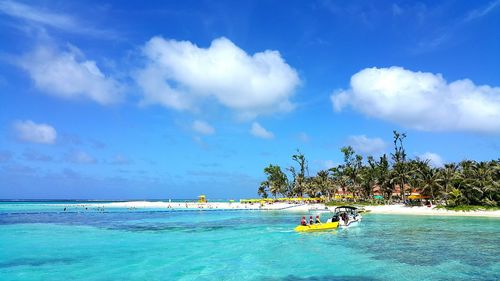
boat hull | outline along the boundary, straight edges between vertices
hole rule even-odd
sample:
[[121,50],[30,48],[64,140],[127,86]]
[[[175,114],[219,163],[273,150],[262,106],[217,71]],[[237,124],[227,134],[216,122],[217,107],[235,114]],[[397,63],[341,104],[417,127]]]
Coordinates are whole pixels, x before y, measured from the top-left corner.
[[306,232],[323,231],[330,230],[338,228],[339,224],[339,222],[329,222],[327,223],[322,223],[310,225],[305,225],[307,226],[300,225],[295,228],[295,231],[300,232]]
[[339,227],[343,228],[347,228],[355,226],[358,226],[361,220],[361,217],[359,217],[355,219],[351,218],[347,223],[345,223],[342,221],[340,221],[339,226]]

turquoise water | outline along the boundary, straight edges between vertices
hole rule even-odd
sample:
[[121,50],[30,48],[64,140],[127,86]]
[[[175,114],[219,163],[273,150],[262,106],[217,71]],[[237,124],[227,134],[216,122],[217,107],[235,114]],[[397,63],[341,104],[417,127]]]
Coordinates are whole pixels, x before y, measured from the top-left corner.
[[294,233],[293,228],[299,219],[300,213],[261,211],[138,210],[116,209],[68,208],[65,213],[59,204],[15,203],[0,203],[0,280],[500,280],[500,220],[487,218],[404,216],[366,214],[360,227],[329,232],[313,233]]

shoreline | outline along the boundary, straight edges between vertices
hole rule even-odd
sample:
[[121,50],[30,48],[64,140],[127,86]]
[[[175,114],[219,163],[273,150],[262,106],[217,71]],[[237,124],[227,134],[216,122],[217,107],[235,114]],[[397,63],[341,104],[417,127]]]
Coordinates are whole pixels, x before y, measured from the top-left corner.
[[[254,204],[234,202],[210,202],[206,203],[188,202],[141,201],[127,201],[125,202],[95,203],[81,204],[76,205],[88,208],[124,208],[132,210],[137,209],[148,209],[199,210],[252,210],[275,211],[300,212],[307,212],[311,209],[328,209],[333,212],[336,206],[326,206],[320,203],[310,204],[277,203],[267,204]],[[486,217],[496,218],[500,218],[500,210],[490,211],[456,211],[423,206],[409,207],[401,205],[380,205],[376,206],[363,206],[363,208],[370,213],[376,214],[409,215],[440,216]],[[60,204],[60,206],[68,207],[75,206],[74,204]]]
[[374,214],[384,214],[407,215],[432,216],[451,216],[474,217],[481,217],[500,218],[500,210],[490,211],[483,210],[477,211],[457,211],[442,209],[438,209],[434,207],[436,206],[431,207],[421,206],[409,207],[401,205],[382,205],[378,206],[367,206],[363,208],[369,211]]

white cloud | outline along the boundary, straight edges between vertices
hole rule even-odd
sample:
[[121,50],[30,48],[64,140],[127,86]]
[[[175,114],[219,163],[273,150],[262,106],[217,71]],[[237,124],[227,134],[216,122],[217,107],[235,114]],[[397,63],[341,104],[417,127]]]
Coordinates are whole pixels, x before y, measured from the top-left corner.
[[69,16],[41,10],[25,4],[13,1],[2,1],[0,4],[0,12],[8,15],[14,17],[58,28],[66,29],[75,28],[77,27],[75,20]]
[[467,16],[464,20],[466,22],[474,20],[485,16],[495,9],[498,6],[500,6],[500,0],[496,0],[489,3],[485,6],[482,7],[478,9],[472,10]]
[[206,122],[201,120],[195,120],[192,125],[192,130],[200,134],[206,135],[210,135],[215,133],[215,129]]
[[444,162],[440,155],[431,152],[427,152],[423,154],[418,157],[423,160],[428,160],[431,165],[435,167],[442,167],[444,164]]
[[73,151],[73,152],[67,155],[66,158],[69,162],[80,164],[93,164],[97,162],[96,159],[87,153],[82,151]]
[[114,32],[100,28],[91,27],[88,23],[82,23],[70,15],[62,13],[53,12],[43,8],[37,7],[14,1],[0,1],[0,12],[14,18],[22,20],[39,26],[43,26],[65,31],[67,32],[84,34],[105,37],[115,38],[116,36]]
[[400,67],[392,67],[388,68],[367,68],[357,73],[351,77],[351,88],[347,90],[338,90],[331,97],[335,111],[340,111],[349,105],[356,110],[369,116],[397,123],[403,126],[426,131],[464,131],[494,133],[500,133],[500,88],[484,85],[478,86],[468,79],[460,80],[449,83],[439,74],[409,71]]
[[118,102],[122,97],[122,90],[118,82],[111,78],[105,76],[97,66],[95,61],[85,59],[81,51],[71,45],[67,51],[58,51],[53,48],[46,46],[40,46],[31,53],[25,55],[20,59],[19,64],[23,69],[27,71],[37,87],[48,94],[68,99],[87,98],[104,105]]
[[271,132],[267,130],[258,123],[257,122],[253,122],[251,128],[250,133],[253,135],[257,137],[266,139],[270,139],[274,138],[274,134]]
[[167,40],[160,37],[154,37],[146,43],[143,49],[147,62],[144,68],[139,70],[136,75],[137,82],[144,92],[143,104],[158,104],[179,110],[194,110],[202,100],[215,100],[222,105],[236,111],[242,118],[252,118],[260,114],[267,114],[275,112],[286,112],[293,109],[293,105],[289,99],[300,82],[297,72],[285,62],[278,51],[267,50],[250,55],[226,38],[215,39],[208,48],[201,48],[188,41]]
[[370,138],[364,135],[358,135],[354,136],[350,136],[346,142],[357,152],[364,155],[379,155],[384,153],[386,147],[386,143],[382,139],[378,138]]
[[51,126],[47,124],[37,124],[30,120],[24,121],[18,121],[14,122],[14,128],[17,139],[21,141],[28,142],[46,144],[54,144],[56,140],[57,136],[56,130]]

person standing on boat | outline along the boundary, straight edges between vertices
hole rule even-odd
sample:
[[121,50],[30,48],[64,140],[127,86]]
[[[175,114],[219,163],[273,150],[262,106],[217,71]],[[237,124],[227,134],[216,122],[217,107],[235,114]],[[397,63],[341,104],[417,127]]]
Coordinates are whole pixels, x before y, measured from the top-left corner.
[[347,225],[349,217],[348,219],[348,217],[347,213],[343,212],[345,213],[342,213],[342,219],[345,225]]

